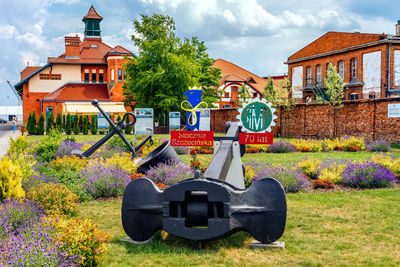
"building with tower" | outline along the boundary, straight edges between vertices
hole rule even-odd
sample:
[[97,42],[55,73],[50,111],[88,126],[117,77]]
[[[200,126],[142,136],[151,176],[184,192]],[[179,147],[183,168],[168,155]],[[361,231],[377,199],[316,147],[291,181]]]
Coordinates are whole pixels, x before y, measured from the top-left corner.
[[122,102],[123,98],[123,87],[125,76],[124,65],[130,58],[134,56],[132,52],[119,45],[112,47],[102,42],[100,25],[103,18],[97,12],[92,5],[82,20],[85,25],[84,37],[82,41],[78,35],[72,36],[65,36],[65,52],[57,57],[49,57],[47,63],[42,66],[27,66],[21,73],[21,81],[14,85],[23,98],[23,119],[25,123],[28,119],[29,115],[34,109],[37,117],[44,113],[46,118],[51,111],[55,117],[59,113],[62,113],[97,115],[97,110],[89,104],[92,99],[98,99],[106,111],[112,114],[122,113],[126,111]]

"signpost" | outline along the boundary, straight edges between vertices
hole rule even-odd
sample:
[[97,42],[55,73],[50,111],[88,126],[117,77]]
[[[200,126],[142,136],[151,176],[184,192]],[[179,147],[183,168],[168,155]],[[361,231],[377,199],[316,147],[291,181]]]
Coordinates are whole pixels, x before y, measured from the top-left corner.
[[200,114],[200,118],[199,129],[201,131],[210,131],[210,109],[202,108],[201,109],[199,108],[198,110]]
[[388,104],[388,118],[400,118],[400,103],[396,104]]
[[153,134],[154,129],[153,122],[153,109],[151,108],[136,108],[134,112],[134,116],[135,114],[137,120],[134,129],[135,127],[135,135],[138,134]]
[[[101,129],[107,129],[109,128],[109,124],[107,120],[103,115],[103,114],[99,112],[98,115],[98,128]],[[108,117],[110,117],[110,113],[109,112],[105,112],[105,115],[106,113]]]
[[180,112],[169,112],[169,128],[170,132],[174,130],[179,130],[180,128]]
[[215,144],[213,144],[214,136],[214,132],[210,131],[171,131],[171,143],[170,141],[171,146],[192,146],[211,147]]

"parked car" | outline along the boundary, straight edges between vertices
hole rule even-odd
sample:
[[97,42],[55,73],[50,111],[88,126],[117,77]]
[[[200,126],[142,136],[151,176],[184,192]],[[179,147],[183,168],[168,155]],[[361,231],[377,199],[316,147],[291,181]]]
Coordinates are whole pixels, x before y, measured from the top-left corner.
[[6,124],[8,122],[5,120],[0,118],[0,123],[2,124]]

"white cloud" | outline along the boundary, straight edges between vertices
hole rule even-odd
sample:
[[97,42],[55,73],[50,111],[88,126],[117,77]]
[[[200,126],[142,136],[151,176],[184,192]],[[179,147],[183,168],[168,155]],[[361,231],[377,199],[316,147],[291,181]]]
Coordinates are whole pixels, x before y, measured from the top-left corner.
[[38,54],[28,51],[23,51],[19,52],[19,53],[21,61],[22,59],[22,64],[26,65],[25,66],[29,64],[31,66],[36,66],[40,65],[40,57]]
[[9,40],[13,38],[15,34],[19,33],[18,32],[15,26],[11,25],[0,25],[0,40]]

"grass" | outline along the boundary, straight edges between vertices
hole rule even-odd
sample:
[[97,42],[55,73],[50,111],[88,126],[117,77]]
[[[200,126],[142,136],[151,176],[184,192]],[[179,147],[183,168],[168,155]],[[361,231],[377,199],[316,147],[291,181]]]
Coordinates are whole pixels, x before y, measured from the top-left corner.
[[221,240],[207,242],[204,250],[196,250],[192,242],[170,236],[165,233],[157,233],[153,241],[144,245],[136,245],[119,242],[125,235],[120,220],[121,200],[87,202],[80,205],[80,216],[89,217],[98,223],[100,228],[113,236],[110,250],[105,258],[101,262],[100,266],[396,266],[400,265],[400,225],[398,221],[400,217],[400,189],[383,189],[381,190],[372,190],[313,194],[309,193],[287,194],[288,215],[285,233],[280,240],[286,242],[286,249],[265,251],[248,249],[252,239],[247,233],[240,232]]

